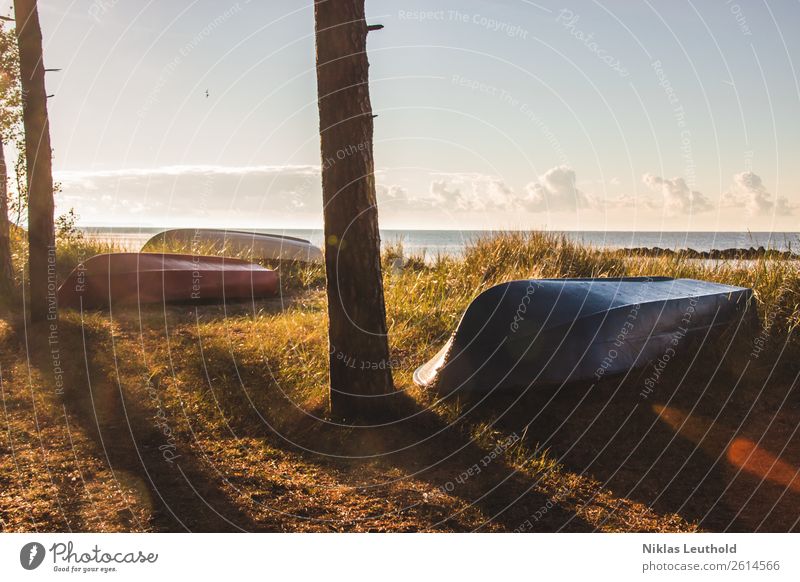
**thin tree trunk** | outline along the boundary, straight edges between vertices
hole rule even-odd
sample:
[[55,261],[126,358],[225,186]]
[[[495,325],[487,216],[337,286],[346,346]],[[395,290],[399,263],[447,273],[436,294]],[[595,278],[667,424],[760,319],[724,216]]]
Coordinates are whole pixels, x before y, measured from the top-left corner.
[[11,255],[10,234],[10,226],[8,216],[8,175],[4,152],[5,145],[0,138],[0,288],[11,289],[13,286],[13,268]]
[[56,318],[54,215],[53,186],[50,139],[42,48],[42,38],[36,0],[14,0],[16,26],[19,50],[27,169],[30,302],[31,321],[39,321]]
[[318,88],[322,162],[322,176],[329,329],[331,406],[333,415],[343,419],[370,418],[391,406],[391,399],[386,396],[394,392],[388,343],[380,257],[380,249],[373,160],[373,122],[368,83],[368,62],[366,52],[367,25],[365,19],[364,0],[315,0]]

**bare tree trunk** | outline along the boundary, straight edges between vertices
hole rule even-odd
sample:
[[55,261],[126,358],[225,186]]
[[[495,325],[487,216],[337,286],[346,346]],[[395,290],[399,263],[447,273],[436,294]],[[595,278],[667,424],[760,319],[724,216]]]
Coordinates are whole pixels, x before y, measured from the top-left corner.
[[0,289],[4,288],[7,290],[13,288],[13,269],[11,253],[10,236],[10,226],[8,216],[8,175],[4,152],[5,145],[0,138]]
[[27,168],[30,305],[32,321],[43,321],[50,315],[51,319],[56,316],[55,275],[54,208],[51,150],[42,48],[42,38],[36,0],[14,0],[16,26],[19,51]]
[[325,249],[329,326],[331,408],[335,417],[350,419],[372,417],[392,404],[387,395],[394,393],[388,343],[380,258],[380,249],[373,160],[373,119],[368,87],[367,30],[363,0],[315,0],[315,13],[324,213]]

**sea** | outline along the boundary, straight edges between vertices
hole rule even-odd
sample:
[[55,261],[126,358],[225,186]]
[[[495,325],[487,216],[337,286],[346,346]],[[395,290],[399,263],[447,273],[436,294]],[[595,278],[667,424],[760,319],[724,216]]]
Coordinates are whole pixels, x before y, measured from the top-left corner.
[[[677,250],[690,248],[699,251],[722,250],[732,248],[755,248],[762,247],[782,251],[800,251],[800,232],[688,232],[624,231],[556,231],[579,243],[598,248],[618,249],[641,247]],[[406,256],[423,254],[428,257],[440,255],[459,255],[470,242],[479,238],[492,236],[499,231],[474,230],[381,230],[382,244],[402,243]],[[125,250],[137,251],[150,237],[168,228],[150,227],[84,227],[83,231],[89,238],[116,243]],[[303,229],[267,228],[253,230],[257,232],[286,235],[307,239],[317,246],[322,246],[323,234],[319,229]]]

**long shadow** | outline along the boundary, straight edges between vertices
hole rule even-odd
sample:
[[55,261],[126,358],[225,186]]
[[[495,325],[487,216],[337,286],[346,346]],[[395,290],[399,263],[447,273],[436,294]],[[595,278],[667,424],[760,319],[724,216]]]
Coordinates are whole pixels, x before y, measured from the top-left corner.
[[[416,400],[402,393],[391,397],[395,420],[386,422],[381,426],[340,426],[323,420],[324,410],[307,411],[311,416],[298,412],[287,424],[288,412],[293,405],[281,389],[280,370],[273,370],[271,378],[264,369],[240,363],[236,364],[239,377],[246,379],[247,386],[228,386],[216,392],[215,403],[230,420],[234,432],[268,440],[271,446],[300,455],[306,461],[350,475],[353,487],[364,487],[357,481],[366,469],[383,475],[400,472],[400,480],[411,479],[428,483],[438,494],[458,497],[472,511],[479,510],[486,520],[481,529],[512,531],[592,531],[594,527],[542,491],[547,488],[543,483],[537,488],[537,479],[516,471],[507,460],[514,450],[501,445],[493,455],[491,448],[480,446],[469,436],[475,428],[469,419],[447,424],[439,414],[420,406]],[[461,512],[451,515],[443,510],[444,503],[432,498],[414,509],[427,515],[431,529],[467,531],[475,528],[474,516],[468,521]],[[231,354],[220,349],[205,348],[207,359],[219,362],[231,359]],[[381,485],[370,484],[376,495],[382,495]],[[386,478],[385,489],[389,491],[395,479]]]
[[[54,415],[60,416],[62,403],[70,427],[79,427],[93,442],[97,455],[104,459],[114,476],[117,489],[123,491],[135,490],[139,499],[149,507],[119,513],[112,519],[134,530],[143,528],[158,531],[281,531],[278,521],[254,521],[231,500],[231,493],[220,488],[215,473],[183,443],[178,444],[168,433],[172,428],[160,417],[152,399],[137,398],[119,384],[114,362],[108,360],[112,350],[111,337],[93,327],[74,323],[74,317],[61,317],[53,338],[50,321],[26,325],[22,317],[4,311],[2,317],[11,329],[5,335],[2,347],[9,363],[28,353],[30,367],[39,371],[44,385],[35,388],[46,394],[56,394],[62,390],[55,385],[54,346],[58,348],[58,363],[63,369],[63,394],[50,404],[55,404]],[[51,480],[58,490],[58,512],[66,521],[49,524],[59,530],[84,531],[90,528],[80,511],[73,511],[90,501],[80,496],[76,497],[75,484],[67,476],[52,474]],[[140,321],[156,329],[163,326],[165,317],[173,321],[186,318],[194,308],[180,305],[145,307],[141,312],[130,306],[115,312],[135,329]],[[203,306],[203,314],[221,318],[250,313],[278,313],[292,303],[294,296],[290,295],[251,302],[231,303],[223,307]],[[12,379],[10,366],[3,365],[4,383],[10,385]],[[149,514],[150,522],[142,523],[139,517]],[[139,389],[149,381],[143,376]]]
[[[656,390],[642,398],[646,370],[623,381],[611,379],[593,386],[571,385],[558,390],[534,388],[512,406],[508,399],[493,398],[460,422],[450,423],[405,395],[394,397],[399,420],[383,427],[363,428],[339,427],[308,417],[291,432],[291,442],[275,434],[263,420],[283,421],[289,402],[274,407],[280,394],[280,369],[271,379],[260,367],[238,365],[253,397],[244,400],[232,390],[222,390],[217,401],[237,432],[268,439],[270,444],[302,455],[306,460],[357,475],[361,467],[376,465],[425,482],[479,510],[491,525],[510,531],[590,531],[595,528],[566,507],[535,478],[515,472],[503,451],[487,461],[487,448],[479,446],[469,438],[478,423],[490,421],[505,434],[524,434],[527,445],[545,447],[571,471],[598,479],[619,497],[638,500],[662,514],[676,513],[708,530],[751,531],[765,517],[761,530],[786,531],[796,520],[759,500],[772,500],[779,507],[798,507],[796,490],[754,476],[750,470],[731,472],[730,459],[714,442],[728,443],[735,435],[712,422],[694,426],[693,419],[736,419],[746,413],[753,393],[736,384],[737,376],[727,368],[696,367],[684,378],[679,364],[660,381]],[[128,397],[116,384],[113,366],[101,361],[97,354],[110,351],[110,338],[103,333],[61,321],[62,346],[70,346],[69,375],[72,389],[65,399],[68,411],[91,435],[113,469],[136,475],[154,506],[152,529],[164,531],[197,531],[278,530],[280,523],[253,522],[231,499],[231,493],[218,486],[218,478],[182,444],[172,448],[162,426],[155,423],[152,403]],[[443,513],[432,499],[429,510],[431,527],[460,531],[473,528],[461,516]],[[217,362],[232,358],[229,352],[206,353]],[[84,365],[84,344],[90,361]],[[739,505],[725,501],[732,497]]]
[[[788,531],[799,516],[796,490],[763,480],[732,464],[729,449],[737,434],[735,429],[745,417],[754,418],[751,409],[760,387],[749,385],[747,376],[740,380],[738,370],[724,362],[718,367],[701,353],[697,360],[706,364],[692,366],[686,375],[692,354],[683,354],[660,379],[651,393],[644,389],[652,370],[648,368],[624,378],[611,378],[595,384],[570,384],[560,388],[534,387],[515,403],[509,398],[495,398],[485,415],[489,417],[499,410],[509,410],[497,423],[506,430],[526,430],[527,442],[549,448],[550,452],[574,472],[593,476],[619,496],[636,500],[663,514],[677,513],[702,529],[714,531],[752,531],[760,521],[747,514],[756,511],[766,520],[759,530]],[[769,511],[777,501],[784,507],[794,507],[793,516]],[[774,413],[756,409],[755,414]]]
[[[0,345],[0,363],[3,369],[4,406],[8,409],[22,409],[30,413],[29,425],[21,429],[35,431],[37,439],[29,444],[34,448],[40,448],[44,452],[63,445],[47,438],[70,438],[60,430],[61,403],[63,399],[61,382],[57,382],[55,366],[60,362],[59,355],[51,341],[49,321],[34,323],[26,321],[23,314],[4,313],[1,318],[8,327]],[[29,505],[31,524],[35,530],[56,531],[83,531],[88,528],[83,515],[78,510],[84,501],[76,493],[73,481],[59,467],[60,456],[54,459],[48,454],[43,460],[43,465],[35,468],[37,474],[46,473],[46,479],[55,489],[55,494],[50,500],[56,506],[49,508],[35,508]],[[14,365],[24,358],[27,368],[19,378],[14,372]]]
[[[199,531],[214,532],[274,530],[274,524],[256,524],[230,500],[230,495],[221,488],[186,444],[176,441],[168,416],[159,412],[156,396],[160,386],[147,387],[146,392],[155,396],[142,402],[116,383],[117,373],[112,364],[102,361],[100,354],[108,355],[111,351],[111,338],[106,334],[62,320],[60,326],[62,345],[70,347],[70,357],[64,359],[68,366],[69,390],[63,398],[68,412],[93,439],[100,455],[104,455],[120,486],[130,485],[129,475],[134,475],[133,484],[145,488],[145,497],[151,504],[151,522],[143,525],[157,531]],[[141,378],[142,385],[146,384],[148,378]]]
[[[534,476],[519,472],[507,459],[514,454],[514,443],[506,449],[506,445],[515,441],[521,434],[517,431],[503,431],[508,435],[492,448],[492,444],[479,446],[471,436],[487,427],[475,425],[480,418],[469,412],[461,420],[447,424],[441,416],[428,409],[422,409],[417,401],[404,395],[395,398],[400,417],[405,419],[387,429],[382,448],[405,446],[387,458],[387,463],[458,497],[471,506],[478,508],[488,519],[487,523],[498,524],[506,531],[526,531],[553,532],[558,531],[581,532],[593,531],[595,526],[587,522],[558,499],[559,493],[548,481],[544,471]],[[458,516],[453,516],[442,522],[446,526],[451,519],[457,523]],[[410,440],[407,435],[415,435]]]

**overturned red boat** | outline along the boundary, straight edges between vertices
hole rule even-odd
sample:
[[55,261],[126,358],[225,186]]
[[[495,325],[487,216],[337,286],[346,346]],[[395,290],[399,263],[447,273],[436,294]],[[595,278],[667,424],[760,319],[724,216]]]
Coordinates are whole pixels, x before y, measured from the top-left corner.
[[91,257],[73,270],[58,290],[59,306],[88,309],[106,307],[111,304],[162,303],[215,303],[255,299],[274,295],[278,288],[278,276],[276,272],[246,261],[222,257],[153,253],[109,253]]

